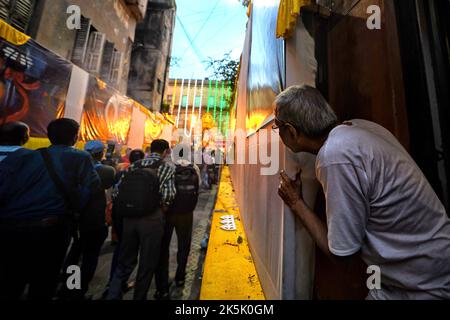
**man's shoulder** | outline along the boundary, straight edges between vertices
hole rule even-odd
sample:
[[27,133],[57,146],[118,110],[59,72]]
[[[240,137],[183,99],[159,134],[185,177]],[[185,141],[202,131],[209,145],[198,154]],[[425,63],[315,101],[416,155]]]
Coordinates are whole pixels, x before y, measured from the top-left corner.
[[18,167],[22,165],[24,163],[30,164],[31,163],[36,163],[36,157],[40,157],[40,155],[37,151],[23,148],[19,148],[11,152],[5,152],[5,154],[0,163],[4,167],[8,166],[11,167]]
[[[88,152],[74,148],[75,147],[65,147],[62,149],[61,156],[64,157],[70,157],[71,159],[84,160],[90,160],[91,158],[90,154]],[[48,149],[50,153],[54,153],[58,152],[57,149],[61,147],[53,148],[55,147],[51,147]]]
[[24,158],[34,157],[38,155],[38,153],[36,150],[32,150],[24,148],[20,148],[12,153],[11,156],[16,157],[26,157]]
[[72,154],[77,157],[83,159],[90,159],[91,157],[89,153],[85,151],[74,148],[70,148],[69,150],[68,148],[68,153]]
[[379,133],[383,133],[387,130],[373,122],[371,122],[366,120],[357,119],[348,121],[352,125],[344,124],[337,127],[331,131],[328,138],[318,153],[316,164],[318,166],[324,166],[332,164],[349,164],[353,163],[366,154],[368,154],[373,145],[377,141]]
[[175,173],[176,169],[176,165],[172,162],[167,161],[163,160],[162,159],[161,166],[163,169],[169,171],[167,172],[171,172]]

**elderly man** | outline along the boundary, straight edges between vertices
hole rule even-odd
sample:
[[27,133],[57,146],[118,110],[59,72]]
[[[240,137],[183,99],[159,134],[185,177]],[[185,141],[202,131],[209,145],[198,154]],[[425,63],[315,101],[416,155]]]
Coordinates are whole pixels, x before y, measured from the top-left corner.
[[316,175],[324,190],[326,201],[327,226],[321,221],[303,201],[301,193],[300,172],[293,181],[282,171],[279,194],[284,201],[299,218],[321,250],[338,263],[350,261],[359,255],[369,265],[377,265],[381,271],[381,290],[370,290],[368,299],[450,299],[450,221],[446,214],[445,209],[425,177],[411,157],[390,132],[377,124],[363,120],[354,120],[339,124],[337,117],[319,91],[309,86],[295,86],[289,88],[278,96],[275,102],[275,126],[284,144],[294,152],[308,152],[317,155],[316,166]]

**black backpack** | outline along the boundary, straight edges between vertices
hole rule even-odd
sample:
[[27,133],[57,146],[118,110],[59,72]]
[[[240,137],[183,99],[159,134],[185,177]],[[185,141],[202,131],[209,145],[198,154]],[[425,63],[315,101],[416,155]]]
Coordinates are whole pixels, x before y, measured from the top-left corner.
[[175,213],[188,213],[194,211],[198,201],[199,178],[196,171],[193,165],[191,163],[189,166],[185,166],[177,165],[176,167],[175,176],[176,194],[175,198],[170,207],[169,211]]
[[149,167],[141,167],[125,174],[120,184],[118,196],[115,203],[117,206],[117,212],[120,216],[127,217],[140,217],[150,215],[156,211],[160,206],[160,193],[159,180],[157,175],[157,171],[162,161],[157,161]]

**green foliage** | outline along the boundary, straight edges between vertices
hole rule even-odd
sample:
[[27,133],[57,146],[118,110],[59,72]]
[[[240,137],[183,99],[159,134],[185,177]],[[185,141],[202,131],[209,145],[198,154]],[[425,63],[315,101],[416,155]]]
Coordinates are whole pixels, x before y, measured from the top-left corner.
[[[214,59],[210,57],[206,60],[207,69],[211,69],[212,71],[211,77],[218,80],[222,81],[226,81],[226,85],[233,94],[235,89],[236,81],[238,74],[240,61],[231,59],[230,52],[224,55],[222,59]],[[228,106],[232,105],[234,101],[234,96],[232,93],[226,100]]]

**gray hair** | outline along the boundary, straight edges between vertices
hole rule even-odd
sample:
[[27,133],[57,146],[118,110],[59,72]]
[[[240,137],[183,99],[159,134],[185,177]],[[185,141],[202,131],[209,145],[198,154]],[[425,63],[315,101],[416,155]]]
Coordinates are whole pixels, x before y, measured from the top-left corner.
[[311,138],[316,138],[321,137],[327,133],[334,126],[338,123],[338,118],[321,93],[316,89],[307,85],[299,85],[290,87],[278,95],[275,101],[277,117],[280,121],[288,122],[296,127],[298,131]]

